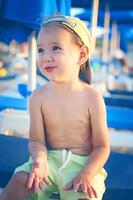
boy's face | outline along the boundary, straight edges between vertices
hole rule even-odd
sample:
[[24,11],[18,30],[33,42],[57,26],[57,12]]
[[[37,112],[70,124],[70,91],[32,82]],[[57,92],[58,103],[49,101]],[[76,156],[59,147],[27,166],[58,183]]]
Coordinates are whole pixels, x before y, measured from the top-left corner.
[[37,41],[38,49],[38,57],[37,61],[39,66],[41,70],[49,80],[52,80],[58,82],[62,82],[72,80],[76,77],[78,77],[79,70],[80,66],[79,62],[80,58],[80,48],[76,42],[72,33],[60,26],[56,24],[48,24],[44,26],[46,27],[42,27],[39,33]]

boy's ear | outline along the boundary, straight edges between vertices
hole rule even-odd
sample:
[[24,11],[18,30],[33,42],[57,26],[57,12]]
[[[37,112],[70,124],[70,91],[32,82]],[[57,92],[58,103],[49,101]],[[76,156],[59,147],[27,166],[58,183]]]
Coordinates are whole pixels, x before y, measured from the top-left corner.
[[87,61],[88,57],[89,50],[88,47],[84,46],[82,46],[80,50],[80,55],[79,64],[81,65],[85,63]]

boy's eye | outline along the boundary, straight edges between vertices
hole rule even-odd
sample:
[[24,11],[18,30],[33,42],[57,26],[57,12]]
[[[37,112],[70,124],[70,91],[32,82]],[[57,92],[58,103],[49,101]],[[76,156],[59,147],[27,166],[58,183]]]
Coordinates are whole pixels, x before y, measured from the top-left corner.
[[44,50],[42,48],[38,48],[38,52],[39,54],[44,53]]
[[54,51],[62,49],[58,46],[53,46],[53,49]]

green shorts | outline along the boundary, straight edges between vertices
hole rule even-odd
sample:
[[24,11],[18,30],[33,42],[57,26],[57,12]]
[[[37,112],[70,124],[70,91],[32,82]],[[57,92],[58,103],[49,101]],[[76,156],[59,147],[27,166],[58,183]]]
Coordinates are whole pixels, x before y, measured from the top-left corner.
[[[63,190],[64,186],[70,182],[80,171],[89,160],[89,156],[81,156],[74,154],[70,151],[64,150],[52,150],[48,152],[48,158],[49,172],[48,176],[50,181],[51,181],[51,186],[45,186],[45,191],[41,190],[37,193],[33,193],[26,199],[29,200],[48,200],[52,194],[53,193],[59,191],[61,200],[76,200],[84,198],[92,200],[101,200],[104,192],[105,192],[105,186],[104,181],[107,175],[106,171],[102,168],[96,175],[93,182],[93,186],[96,190],[98,195],[98,198],[91,198],[85,194],[81,192],[74,192],[73,190],[65,191]],[[17,168],[16,167],[15,173],[18,172],[22,171],[26,172],[30,172],[32,165],[32,160],[30,157],[29,161],[22,165]]]

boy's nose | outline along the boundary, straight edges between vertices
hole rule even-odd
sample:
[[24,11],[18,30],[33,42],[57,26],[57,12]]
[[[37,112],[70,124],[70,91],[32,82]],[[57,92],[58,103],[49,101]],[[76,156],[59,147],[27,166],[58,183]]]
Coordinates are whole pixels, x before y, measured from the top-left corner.
[[49,55],[43,55],[42,61],[45,62],[52,62],[53,60],[53,58]]

